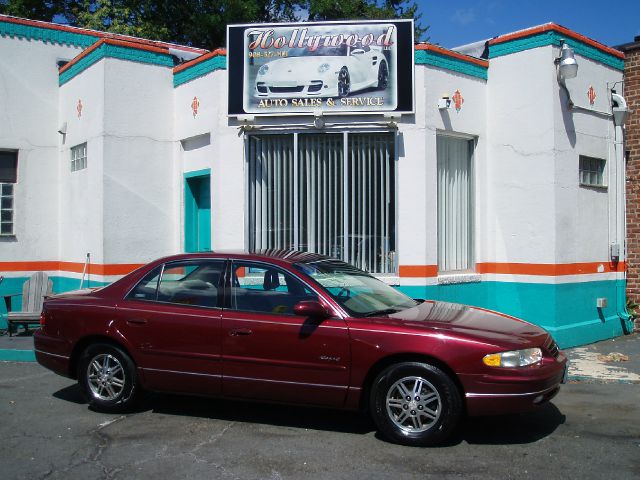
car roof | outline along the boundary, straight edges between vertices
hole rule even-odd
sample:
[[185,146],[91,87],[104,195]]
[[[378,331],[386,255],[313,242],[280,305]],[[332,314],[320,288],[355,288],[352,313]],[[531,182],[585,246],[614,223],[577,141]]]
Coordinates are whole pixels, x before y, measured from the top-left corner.
[[223,250],[193,253],[186,253],[169,256],[157,260],[163,263],[168,261],[183,260],[205,258],[226,258],[250,260],[260,260],[269,261],[276,260],[283,263],[293,264],[294,263],[306,263],[330,259],[330,257],[314,253],[292,250],[286,250],[268,249],[250,252],[239,250]]

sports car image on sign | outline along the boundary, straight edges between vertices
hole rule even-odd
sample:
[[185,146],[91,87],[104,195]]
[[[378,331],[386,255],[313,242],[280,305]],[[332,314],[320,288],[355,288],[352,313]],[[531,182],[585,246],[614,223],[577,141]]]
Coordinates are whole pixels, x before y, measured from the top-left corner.
[[289,49],[287,57],[269,61],[261,66],[256,79],[254,96],[260,98],[336,97],[341,98],[368,88],[384,91],[389,84],[389,63],[381,47],[357,45],[353,47],[343,44],[336,47],[320,47],[314,50],[308,49]]
[[534,409],[555,397],[565,376],[567,359],[544,329],[504,314],[469,306],[410,298],[364,271],[338,260],[315,254],[289,251],[266,251],[262,253],[206,253],[177,255],[156,260],[104,288],[65,293],[45,299],[40,328],[34,335],[37,362],[57,373],[77,380],[93,409],[118,413],[132,408],[144,390],[368,411],[384,439],[408,445],[436,445],[448,438],[465,415],[471,416],[521,412]]

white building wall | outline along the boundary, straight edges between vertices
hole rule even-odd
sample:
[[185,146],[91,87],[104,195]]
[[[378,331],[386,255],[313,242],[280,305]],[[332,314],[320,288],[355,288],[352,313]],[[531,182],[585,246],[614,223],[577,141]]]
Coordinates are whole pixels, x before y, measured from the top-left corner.
[[0,37],[0,149],[19,149],[18,168],[18,182],[15,187],[14,237],[0,237],[0,261],[10,261],[56,260],[58,253],[58,139],[58,60],[69,60],[80,52],[79,48],[69,46],[53,45],[18,38]]
[[[622,243],[621,239],[616,237],[616,229],[621,227],[619,215],[623,212],[616,212],[616,184],[615,134],[613,120],[611,116],[610,91],[616,82],[622,81],[622,72],[584,57],[577,55],[579,69],[577,77],[566,82],[575,106],[569,110],[564,93],[560,94],[560,86],[553,97],[556,156],[556,178],[557,192],[556,199],[557,261],[561,263],[606,261],[609,257],[609,244],[615,241]],[[610,175],[605,181],[609,185],[605,188],[580,186],[578,177],[579,165],[579,154],[607,160],[605,176]],[[594,105],[590,104],[587,93],[590,87],[594,88],[596,94]],[[554,55],[559,55],[559,48],[554,48]],[[623,91],[618,82],[618,92]]]
[[[57,236],[61,240],[56,259],[67,262],[85,263],[86,253],[91,253],[91,263],[104,263],[103,246],[104,239],[103,220],[103,170],[104,143],[102,135],[104,128],[104,97],[105,83],[103,62],[98,62],[60,87],[58,125],[67,124],[67,135],[58,135],[59,149],[56,161],[59,179],[57,195],[59,199],[59,221],[57,227]],[[87,142],[87,168],[71,173],[71,148]],[[82,107],[79,113],[79,103]]]
[[487,89],[487,168],[486,177],[487,207],[485,260],[491,262],[529,263],[556,264],[555,248],[556,240],[555,223],[556,213],[556,203],[554,123],[554,102],[550,100],[556,92],[552,47],[541,47],[491,59]]
[[103,177],[104,263],[143,263],[165,255],[179,252],[179,245],[176,241],[178,206],[175,202],[175,188],[173,162],[173,108],[172,101],[173,77],[171,68],[109,58],[102,60],[105,69],[104,124],[104,168]]
[[[486,148],[486,80],[438,68],[425,68],[425,81],[421,88],[424,93],[426,120],[423,133],[425,140],[422,156],[427,166],[426,174],[427,196],[425,206],[427,226],[428,265],[437,265],[437,166],[436,149],[437,135],[461,135],[477,141],[473,159],[475,195],[474,199],[475,215],[475,261],[481,261],[485,258],[487,201],[488,192],[486,186],[487,165]],[[458,90],[464,99],[461,107],[458,111],[452,102],[450,109],[438,109],[438,100],[445,96],[452,97]],[[410,236],[411,229],[405,233]]]

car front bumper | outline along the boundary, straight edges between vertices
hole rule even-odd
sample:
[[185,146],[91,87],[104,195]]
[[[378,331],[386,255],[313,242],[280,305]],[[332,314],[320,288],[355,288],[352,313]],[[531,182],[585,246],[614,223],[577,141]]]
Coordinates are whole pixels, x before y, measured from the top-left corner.
[[465,391],[465,397],[468,415],[472,416],[504,414],[509,413],[519,413],[534,410],[548,402],[559,392],[561,384],[566,382],[566,375],[568,362],[565,356],[561,352],[558,358],[536,370],[531,370],[522,375],[514,375],[512,371],[503,373],[498,371],[494,374],[478,375],[460,375]]

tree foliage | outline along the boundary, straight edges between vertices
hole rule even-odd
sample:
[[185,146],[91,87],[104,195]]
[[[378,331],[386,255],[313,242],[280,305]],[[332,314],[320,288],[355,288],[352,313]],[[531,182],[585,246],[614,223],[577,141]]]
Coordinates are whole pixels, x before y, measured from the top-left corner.
[[179,1],[163,0],[54,0],[47,1],[27,0],[0,0],[0,13],[38,20],[53,21],[81,27],[212,49],[225,45],[227,24],[240,23],[318,20],[409,18],[416,18],[416,40],[420,39],[427,29],[420,27],[416,3],[412,0],[183,0]]

